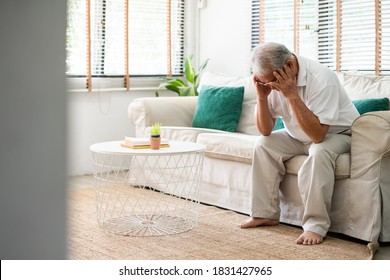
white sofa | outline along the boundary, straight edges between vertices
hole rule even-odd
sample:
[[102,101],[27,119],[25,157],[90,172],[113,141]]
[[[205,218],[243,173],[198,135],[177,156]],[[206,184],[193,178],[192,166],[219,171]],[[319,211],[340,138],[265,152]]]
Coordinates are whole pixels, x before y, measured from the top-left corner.
[[[153,97],[136,99],[129,106],[128,115],[138,137],[145,137],[149,126],[156,121],[163,124],[163,136],[171,140],[193,141],[204,144],[206,148],[200,196],[200,201],[209,204],[248,214],[250,210],[251,184],[251,166],[254,144],[259,135],[253,121],[253,114],[256,101],[255,90],[250,77],[231,77],[211,72],[204,72],[200,85],[229,86],[245,86],[245,91],[241,114],[236,132],[227,132],[218,130],[192,127],[192,121],[197,105],[197,97]],[[356,119],[352,126],[352,144],[351,153],[339,156],[336,165],[335,187],[331,211],[331,232],[340,233],[369,242],[377,241],[390,242],[390,111],[376,111],[362,115]],[[280,189],[281,222],[300,226],[303,207],[297,184],[297,173],[306,156],[297,156],[285,162],[287,171]],[[354,73],[338,74],[352,100],[385,97],[390,98],[390,77],[375,77],[365,76]]]

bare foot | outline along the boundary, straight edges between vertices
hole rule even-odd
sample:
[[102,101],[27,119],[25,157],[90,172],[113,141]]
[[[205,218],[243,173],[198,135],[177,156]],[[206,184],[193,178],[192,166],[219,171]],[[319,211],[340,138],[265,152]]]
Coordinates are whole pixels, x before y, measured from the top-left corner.
[[252,217],[240,224],[240,227],[244,229],[245,228],[251,228],[261,226],[271,226],[278,225],[279,223],[279,221],[275,219]]
[[316,245],[322,243],[324,238],[320,235],[314,232],[308,231],[304,231],[299,237],[296,241],[296,244],[309,245]]

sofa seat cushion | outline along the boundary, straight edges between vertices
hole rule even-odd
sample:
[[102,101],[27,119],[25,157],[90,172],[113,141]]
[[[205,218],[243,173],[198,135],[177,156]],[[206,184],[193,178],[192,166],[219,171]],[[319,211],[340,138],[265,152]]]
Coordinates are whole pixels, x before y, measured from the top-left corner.
[[209,133],[202,133],[198,135],[197,142],[202,144],[206,146],[205,156],[220,159],[240,162],[250,164],[252,163],[253,153],[253,147],[257,140],[261,136],[250,135],[239,133],[225,133],[221,134]]
[[164,138],[174,141],[180,141],[197,142],[198,136],[201,134],[228,134],[228,132],[226,132],[219,130],[204,128],[185,127],[179,126],[162,126],[161,129],[161,136]]
[[[336,180],[345,179],[350,177],[350,170],[351,158],[350,154],[340,154],[336,161],[335,178]],[[296,156],[292,158],[285,162],[286,170],[287,173],[290,174],[297,175],[300,168],[307,157],[308,156],[302,155],[298,156]]]
[[[240,162],[248,164],[252,164],[253,152],[254,146],[259,136],[250,135],[238,133],[200,133],[198,135],[197,142],[206,146],[205,154],[207,157],[220,159]],[[335,178],[336,180],[345,179],[350,177],[350,154],[342,154],[337,158],[336,163]],[[286,173],[290,174],[297,175],[299,170],[307,156],[303,155],[296,156],[285,162],[286,169]]]

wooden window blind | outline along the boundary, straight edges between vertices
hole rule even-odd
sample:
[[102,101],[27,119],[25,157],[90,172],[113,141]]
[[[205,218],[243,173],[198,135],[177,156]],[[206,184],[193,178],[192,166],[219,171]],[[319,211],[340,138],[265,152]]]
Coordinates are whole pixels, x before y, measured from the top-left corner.
[[317,54],[316,45],[317,32],[316,34],[317,15],[313,12],[316,8],[316,0],[281,0],[277,1],[269,0],[252,0],[252,35],[251,42],[252,48],[260,43],[267,42],[278,42],[284,44],[291,50],[298,54],[303,51],[307,56],[312,57]]
[[86,77],[86,86],[88,90],[92,89],[93,78],[118,77],[124,77],[123,87],[130,89],[130,77],[145,76],[162,76],[181,75],[183,71],[184,35],[184,0],[68,0],[67,52],[66,75],[80,77]]
[[376,47],[375,43],[377,34],[376,29],[375,0],[361,0],[347,1],[340,1],[341,7],[339,16],[340,18],[340,33],[341,37],[340,44],[340,61],[338,61],[340,71],[358,70],[366,72],[370,72],[375,71],[376,51]]
[[323,64],[327,66],[332,69],[336,70],[336,62],[339,57],[338,48],[340,37],[338,34],[339,26],[340,22],[338,20],[338,7],[336,1],[319,1],[318,14],[318,60]]
[[379,74],[386,75],[390,75],[390,1],[381,1],[377,0],[379,7],[379,18],[379,22],[380,28],[379,26],[380,37],[378,38],[380,46],[376,49],[380,51],[379,57],[380,63],[380,67],[378,70]]
[[252,0],[252,48],[259,42],[274,41],[282,43],[297,53],[319,60],[320,62],[337,71],[359,71],[378,75],[390,74],[390,0],[294,0],[287,1],[257,0]]
[[[257,13],[251,15],[255,17],[251,23],[257,25],[257,36],[259,37],[254,40],[254,45],[261,43],[270,41],[282,43],[292,50],[294,49],[294,0],[286,0],[274,1],[270,0],[266,1],[262,0],[253,0],[252,5]],[[279,35],[283,34],[283,36]]]
[[389,74],[390,66],[388,62],[390,58],[390,50],[388,46],[390,42],[390,1],[378,0],[319,0],[320,6],[329,13],[323,13],[320,17],[320,21],[319,28],[323,45],[327,45],[323,42],[329,42],[328,48],[323,48],[319,55],[319,60],[337,71],[358,71],[370,74],[382,75]]

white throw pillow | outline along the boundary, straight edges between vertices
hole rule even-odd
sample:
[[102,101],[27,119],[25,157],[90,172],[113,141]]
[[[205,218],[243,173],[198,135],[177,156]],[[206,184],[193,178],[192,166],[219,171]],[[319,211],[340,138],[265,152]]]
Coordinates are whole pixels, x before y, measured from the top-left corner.
[[390,98],[390,76],[382,76],[368,75],[356,72],[348,72],[346,73],[339,73],[338,76],[345,89],[351,100],[367,99],[372,98],[381,98],[386,97]]
[[260,134],[254,122],[254,111],[256,103],[256,91],[251,76],[245,77],[237,77],[229,76],[219,73],[209,71],[205,71],[201,78],[199,87],[198,91],[200,91],[203,85],[222,86],[232,86],[230,87],[245,86],[244,94],[244,98],[241,115],[238,124],[236,132],[239,132],[252,135],[260,135]]

